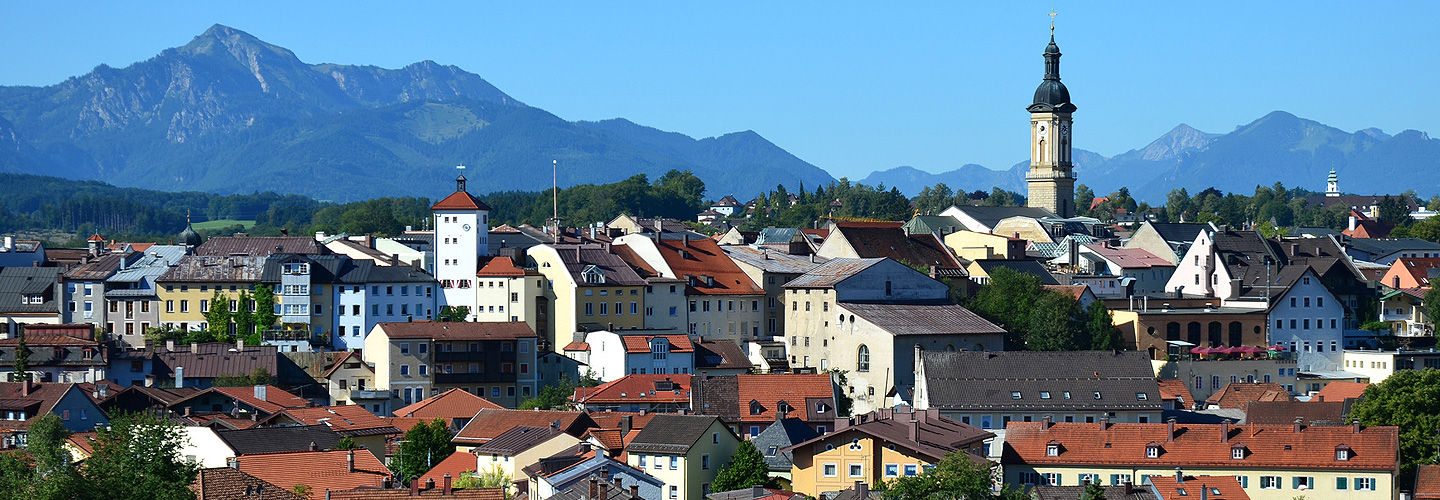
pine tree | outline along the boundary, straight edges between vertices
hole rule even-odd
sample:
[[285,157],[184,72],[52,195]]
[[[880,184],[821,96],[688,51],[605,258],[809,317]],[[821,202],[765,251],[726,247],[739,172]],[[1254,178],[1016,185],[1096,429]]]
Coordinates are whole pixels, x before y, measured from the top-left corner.
[[27,347],[23,331],[19,338],[16,350],[14,365],[14,372],[12,376],[16,378],[15,381],[20,382],[28,381],[31,377],[28,371],[29,365],[28,361],[29,359],[30,351]]

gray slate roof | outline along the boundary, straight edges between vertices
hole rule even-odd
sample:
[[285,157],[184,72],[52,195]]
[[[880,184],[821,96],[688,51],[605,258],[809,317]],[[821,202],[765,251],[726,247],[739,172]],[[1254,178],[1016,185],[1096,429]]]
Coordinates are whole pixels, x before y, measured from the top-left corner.
[[734,245],[726,245],[720,247],[732,260],[752,266],[768,273],[785,274],[803,274],[830,260],[823,257],[815,256],[813,263],[811,255],[794,255],[763,247]]
[[542,443],[562,433],[558,427],[543,427],[517,426],[499,435],[472,450],[477,454],[481,453],[508,456],[513,456]]
[[228,256],[235,255],[258,256],[262,257],[278,253],[322,254],[330,252],[312,237],[221,237],[217,236],[209,239],[195,249],[195,254],[205,256]]
[[[573,278],[581,286],[643,286],[647,284],[627,263],[618,256],[606,250],[603,246],[590,244],[562,244],[553,246]],[[606,282],[602,285],[587,284],[582,273],[589,265],[595,265],[603,274]]]
[[1149,410],[1158,412],[1163,408],[1158,387],[1149,358],[1145,353],[1134,351],[1088,351],[1042,352],[1027,351],[973,352],[926,351],[922,355],[925,387],[930,407],[945,410],[1079,411],[1102,410]]
[[1208,227],[1208,224],[1190,223],[1159,223],[1147,222],[1163,240],[1167,242],[1188,244],[1193,242],[1200,232]]
[[750,440],[764,458],[772,472],[790,471],[792,467],[793,453],[785,449],[794,444],[810,440],[820,435],[799,418],[787,418],[778,421],[767,427],[758,435]]
[[994,270],[1003,267],[1019,272],[1039,276],[1042,285],[1061,285],[1039,261],[1024,259],[985,259],[973,261],[988,274],[993,274]]
[[634,437],[626,449],[631,452],[675,454],[684,454],[703,437],[706,432],[719,418],[714,416],[701,416],[662,414],[654,416],[644,429]]
[[[56,287],[59,277],[59,269],[52,267],[0,267],[0,312],[11,313],[59,313]],[[40,304],[22,304],[22,296],[27,294],[43,294],[44,302]]]
[[863,258],[859,259],[843,258],[836,258],[817,266],[809,271],[785,284],[785,288],[825,288],[832,287],[862,271],[885,260],[884,258]]
[[1440,252],[1440,244],[1416,238],[1354,238],[1349,241],[1349,248],[1375,256],[1386,255],[1404,250],[1410,250]]
[[973,334],[986,333],[1005,333],[1002,328],[984,319],[960,305],[944,303],[932,304],[894,304],[841,302],[837,305],[896,336],[913,335]]
[[180,259],[175,265],[156,279],[157,282],[198,283],[258,283],[261,278],[266,257],[225,257],[189,255]]
[[284,452],[308,450],[311,442],[315,443],[318,449],[335,449],[342,437],[325,425],[311,425],[309,426],[261,427],[237,430],[216,430],[218,437],[233,449],[237,455]]
[[955,208],[989,228],[993,229],[996,224],[1001,220],[1012,217],[1020,216],[1038,219],[1048,217],[1055,217],[1055,214],[1047,209],[1035,207],[998,207],[976,206],[956,206]]

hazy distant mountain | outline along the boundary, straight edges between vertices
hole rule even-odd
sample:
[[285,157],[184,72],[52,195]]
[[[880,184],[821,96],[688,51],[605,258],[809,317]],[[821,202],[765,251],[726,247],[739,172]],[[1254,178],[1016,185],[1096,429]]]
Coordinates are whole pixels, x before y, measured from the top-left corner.
[[[1440,190],[1440,140],[1429,138],[1426,133],[1410,130],[1391,136],[1374,127],[1350,133],[1278,110],[1226,134],[1203,133],[1183,123],[1146,146],[1107,158],[1089,151],[1075,150],[1077,183],[1089,186],[1100,196],[1126,186],[1137,199],[1161,204],[1172,189],[1185,188],[1192,194],[1211,186],[1224,191],[1251,194],[1256,186],[1270,186],[1278,181],[1287,186],[1323,191],[1328,173],[1333,167],[1339,176],[1341,191],[1368,194],[1399,193],[1411,188],[1427,196]],[[1025,161],[1000,172],[971,164],[943,174],[931,174],[908,167],[874,172],[864,182],[868,183],[883,181],[912,196],[925,186],[943,182],[956,191],[982,189],[998,186],[1024,193]]]
[[389,195],[443,195],[458,163],[466,165],[472,191],[537,190],[550,186],[550,160],[561,160],[560,184],[613,182],[641,172],[656,177],[671,169],[692,170],[704,180],[713,196],[733,193],[746,198],[780,183],[817,185],[834,179],[748,130],[702,141],[620,120],[575,124],[517,101],[477,75],[426,60],[399,69],[301,62],[293,53],[232,28],[216,25],[183,47],[167,49],[154,58],[120,69],[101,65],[89,73],[48,87],[0,87],[0,170],[102,180],[124,186],[228,193],[273,190],[342,201]]

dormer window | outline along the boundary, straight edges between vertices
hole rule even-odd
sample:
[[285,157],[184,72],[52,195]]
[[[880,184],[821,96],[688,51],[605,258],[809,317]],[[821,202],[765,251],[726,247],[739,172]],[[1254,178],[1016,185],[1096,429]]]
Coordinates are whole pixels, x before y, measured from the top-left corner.
[[1352,450],[1347,446],[1343,444],[1337,446],[1335,450],[1335,459],[1338,461],[1347,461],[1351,458],[1352,454]]
[[1046,457],[1056,457],[1059,455],[1061,446],[1059,441],[1050,441],[1046,447]]
[[1243,460],[1246,454],[1246,450],[1244,446],[1239,444],[1235,444],[1237,445],[1232,446],[1232,459],[1237,460]]
[[1040,394],[1040,398],[1043,399],[1051,399],[1051,393],[1048,391],[1041,391]]
[[752,400],[749,405],[750,413],[752,415],[761,415],[764,410],[763,406],[756,400]]
[[1101,392],[1099,391],[1093,391],[1093,396],[1095,400],[1099,400],[1102,399]]
[[592,265],[587,265],[582,271],[583,280],[588,284],[605,284],[605,276],[598,266]]
[[1150,442],[1146,447],[1146,458],[1158,458],[1160,451],[1160,444],[1156,442]]

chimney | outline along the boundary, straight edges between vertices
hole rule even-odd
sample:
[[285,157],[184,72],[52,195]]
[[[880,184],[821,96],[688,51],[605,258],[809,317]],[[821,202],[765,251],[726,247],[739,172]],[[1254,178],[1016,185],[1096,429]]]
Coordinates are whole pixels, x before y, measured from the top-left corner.
[[627,435],[628,435],[630,431],[633,424],[631,415],[625,415],[620,418],[620,430],[622,438]]
[[854,491],[856,492],[856,497],[860,500],[867,500],[869,492],[868,484],[863,481],[857,480],[855,483]]
[[1293,427],[1293,431],[1296,433],[1301,433],[1304,425],[1303,423],[1304,421],[1303,417],[1296,417]]
[[175,339],[166,339],[166,352],[173,352],[175,349]]
[[237,339],[236,342],[236,350],[239,351],[243,351],[244,349],[244,340],[242,339]]
[[392,253],[389,260],[392,266],[398,266],[400,261],[398,253]]
[[1353,433],[1356,434],[1360,434],[1362,430],[1362,428],[1361,424],[1358,420],[1353,423]]
[[1222,443],[1228,442],[1229,433],[1230,429],[1230,423],[1231,423],[1229,419],[1223,419],[1220,426],[1221,434],[1220,438]]
[[629,486],[629,490],[631,498],[631,500],[640,500],[641,498],[638,491],[639,487],[638,483]]
[[1357,224],[1357,219],[1355,215],[1351,214],[1348,220],[1348,231],[1352,232],[1356,230]]
[[21,374],[21,396],[28,396],[30,391],[30,383],[28,375],[28,371],[27,373]]
[[419,478],[415,478],[411,480],[409,487],[410,489],[410,496],[419,496],[420,492],[420,483]]
[[923,419],[916,418],[916,417],[913,413],[910,428],[910,438],[912,442],[919,443],[920,441],[920,431],[923,423]]
[[424,485],[424,490],[428,491],[435,489],[435,483],[433,478],[427,478]]
[[1290,243],[1290,256],[1294,257],[1298,257],[1299,251],[1299,243]]
[[192,354],[198,354],[199,349],[198,347],[198,343],[193,343],[193,341],[190,345],[190,349]]
[[268,401],[267,394],[267,385],[255,385],[253,388],[253,393],[255,398],[264,401]]
[[1322,395],[1317,395],[1318,402],[1324,402],[1324,396]]
[[1100,419],[1100,424],[1101,430],[1108,430],[1110,425],[1110,421],[1108,416],[1102,416]]
[[238,469],[239,467],[239,457],[228,457],[227,460],[227,465],[229,468]]
[[1201,491],[1201,496],[1200,500],[1208,500],[1208,495],[1209,489],[1205,487],[1202,486]]
[[452,476],[448,472],[444,474],[442,481],[442,495],[448,496],[453,494],[452,485]]
[[316,442],[312,441],[309,444],[309,451],[318,451],[318,446]]
[[353,473],[355,470],[355,453],[353,449],[347,451],[347,472]]
[[588,495],[587,499],[592,500],[599,498],[599,482],[597,476],[591,475],[588,480]]
[[1172,417],[1167,422],[1167,441],[1173,441],[1175,436],[1176,419]]
[[174,369],[175,387],[180,388],[184,387],[184,367],[177,367]]
[[192,407],[190,406],[186,406],[184,407],[183,416],[186,417],[190,417],[191,415]]
[[1047,415],[1042,418],[1042,429],[1048,429],[1053,426],[1053,419],[1051,415]]
[[1184,477],[1182,469],[1180,467],[1176,467],[1175,472],[1175,479],[1178,484],[1184,484]]

